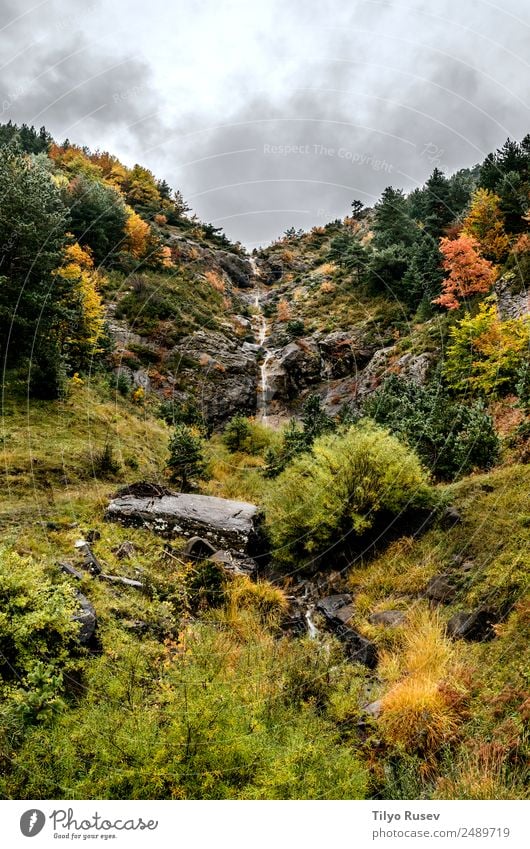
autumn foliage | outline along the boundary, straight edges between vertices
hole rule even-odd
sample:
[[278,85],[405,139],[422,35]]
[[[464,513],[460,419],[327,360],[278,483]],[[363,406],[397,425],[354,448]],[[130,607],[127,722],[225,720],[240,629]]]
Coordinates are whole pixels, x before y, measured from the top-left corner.
[[482,254],[487,258],[495,262],[500,262],[505,259],[509,249],[510,241],[505,229],[504,216],[500,208],[501,200],[497,195],[487,189],[478,188],[473,195],[469,212],[464,221],[464,232],[478,240]]
[[443,258],[442,265],[448,276],[443,283],[443,293],[432,302],[451,310],[459,308],[462,300],[479,293],[485,293],[489,291],[496,279],[496,272],[492,262],[482,257],[479,251],[479,244],[475,238],[463,232],[457,239],[452,240],[446,237],[440,239],[440,250]]

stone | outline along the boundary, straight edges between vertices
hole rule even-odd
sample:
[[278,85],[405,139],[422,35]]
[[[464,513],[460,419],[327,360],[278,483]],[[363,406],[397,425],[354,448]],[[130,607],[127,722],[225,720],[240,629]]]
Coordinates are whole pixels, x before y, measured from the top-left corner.
[[490,609],[485,607],[481,607],[473,611],[462,611],[455,614],[447,623],[447,632],[452,638],[479,642],[491,640],[495,637],[494,625],[499,621],[498,615]]
[[115,551],[116,559],[130,559],[134,557],[135,553],[135,548],[133,543],[125,539]]
[[374,643],[359,634],[347,624],[353,615],[352,596],[348,593],[341,593],[320,599],[317,603],[317,610],[323,614],[329,625],[336,635],[345,645],[346,652],[350,660],[361,663],[369,668],[374,668],[377,664],[377,651]]
[[249,288],[253,286],[253,272],[250,262],[246,259],[231,253],[218,251],[216,254],[216,258],[221,268],[227,275],[232,283],[239,288]]
[[101,538],[101,532],[97,529],[91,529],[86,533],[86,538],[87,542],[91,543],[95,542]]
[[375,612],[368,617],[368,621],[372,624],[377,625],[382,625],[390,627],[396,627],[404,623],[406,617],[404,612],[399,610],[387,610],[385,611]]
[[374,718],[378,718],[381,712],[382,708],[382,701],[383,700],[379,699],[369,704],[364,707],[364,712],[370,716]]
[[239,553],[227,550],[219,550],[209,557],[209,561],[220,565],[226,571],[232,574],[247,575],[254,575],[257,571],[257,564],[252,558],[246,557],[242,557]]
[[199,536],[193,536],[188,541],[183,550],[185,556],[200,560],[209,558],[216,552],[216,548],[208,541]]
[[83,593],[76,591],[76,596],[79,608],[79,612],[73,615],[73,620],[80,623],[80,627],[78,635],[79,642],[83,645],[87,645],[92,639],[95,633],[97,625],[97,618],[95,610],[91,603]]
[[98,577],[102,580],[104,580],[110,583],[118,583],[127,587],[138,589],[143,589],[143,585],[140,581],[120,576],[109,575],[102,573]]
[[393,369],[399,376],[408,381],[421,385],[425,384],[432,364],[433,358],[432,354],[426,352],[421,354],[416,355],[409,352],[400,357],[393,365]]
[[347,593],[346,593],[332,595],[321,599],[317,602],[317,609],[328,619],[333,619],[335,616],[337,611],[342,607],[350,605],[352,601],[352,595]]
[[83,567],[89,570],[94,575],[99,575],[102,571],[101,565],[93,553],[86,539],[78,539],[75,544],[75,548],[80,551],[83,557]]
[[456,589],[451,581],[451,575],[447,574],[441,574],[432,578],[427,585],[425,591],[425,595],[432,600],[442,602],[448,602],[453,599],[456,593]]
[[60,568],[62,572],[69,575],[77,580],[82,580],[84,576],[69,563],[61,561],[57,561],[57,564]]
[[[256,352],[245,347],[236,338],[232,338],[219,331],[200,330],[180,340],[171,352],[169,358],[175,362],[175,371],[194,388],[194,401],[199,403],[199,411],[204,420],[215,425],[222,423],[237,413],[252,415],[256,410],[256,389],[258,384],[259,374]],[[183,364],[192,360],[197,364],[193,367],[179,364],[181,357]],[[193,398],[191,393],[186,397]]]
[[261,546],[260,515],[258,507],[252,504],[210,496],[182,493],[173,493],[152,497],[140,497],[128,494],[116,497],[109,503],[105,515],[106,521],[115,521],[127,526],[144,527],[169,538],[177,536],[188,537],[200,536],[208,541],[215,550],[224,549],[231,549],[245,553],[257,553]]
[[460,513],[457,508],[453,506],[448,506],[444,511],[441,517],[440,522],[443,529],[449,529],[453,527],[453,526],[462,522],[462,517]]

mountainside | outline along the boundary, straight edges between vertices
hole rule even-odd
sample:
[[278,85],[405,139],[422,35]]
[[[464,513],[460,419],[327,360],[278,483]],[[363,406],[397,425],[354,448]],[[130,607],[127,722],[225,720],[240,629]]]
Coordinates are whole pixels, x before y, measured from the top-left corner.
[[447,177],[438,170],[409,196],[389,186],[372,210],[354,199],[349,216],[303,233],[292,231],[252,254],[191,214],[181,195],[140,165],[127,168],[109,153],[54,142],[46,130],[0,126],[0,321],[3,364],[2,433],[4,492],[1,504],[0,596],[1,794],[7,798],[524,798],[528,793],[529,527],[530,141],[510,141],[475,168]]

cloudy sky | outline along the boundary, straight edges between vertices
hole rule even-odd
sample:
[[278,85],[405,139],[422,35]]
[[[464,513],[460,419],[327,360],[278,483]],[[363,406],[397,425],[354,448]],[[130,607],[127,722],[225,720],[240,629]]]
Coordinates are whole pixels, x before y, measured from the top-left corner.
[[306,228],[346,214],[354,197],[371,205],[387,184],[409,189],[423,182],[436,164],[448,173],[476,162],[510,136],[518,139],[530,131],[528,78],[530,51],[530,11],[526,0],[382,0],[168,0],[156,3],[135,0],[0,0],[0,119],[45,125],[55,137],[111,151],[128,163],[141,162],[181,191],[200,217],[224,228],[229,236],[252,247],[272,240],[290,226]]

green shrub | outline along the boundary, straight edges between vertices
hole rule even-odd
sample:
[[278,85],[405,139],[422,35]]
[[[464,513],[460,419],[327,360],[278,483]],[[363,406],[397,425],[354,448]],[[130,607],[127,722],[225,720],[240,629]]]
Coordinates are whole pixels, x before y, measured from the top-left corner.
[[475,469],[487,469],[495,462],[499,451],[499,442],[492,419],[480,401],[467,405],[455,401],[449,397],[440,384],[433,383],[422,386],[392,374],[373,395],[367,399],[363,407],[364,413],[408,443],[415,451],[432,473],[441,479],[451,479]]
[[287,322],[286,327],[287,331],[291,337],[296,337],[303,336],[305,329],[304,321],[299,319],[293,319]]
[[4,549],[0,551],[0,682],[30,674],[38,662],[62,664],[67,657],[69,647],[77,632],[79,626],[71,619],[77,606],[72,589],[64,583],[53,584],[41,564]]
[[361,422],[359,426],[350,428],[346,433],[326,435],[315,440],[312,452],[300,455],[281,473],[266,500],[266,521],[275,557],[279,562],[292,563],[300,557],[315,555],[340,536],[352,530],[359,535],[369,529],[380,510],[396,514],[410,506],[426,505],[430,498],[430,491],[425,474],[416,455],[390,434],[366,422]]
[[111,799],[341,799],[364,798],[367,792],[367,770],[360,762],[354,734],[344,722],[340,730],[327,712],[337,710],[331,703],[333,693],[357,706],[359,696],[352,684],[352,667],[334,651],[332,669],[329,656],[313,640],[281,641],[264,632],[257,617],[244,642],[233,632],[214,623],[185,628],[178,644],[156,645],[153,641],[113,640],[111,650],[91,661],[80,701],[45,727],[35,726],[17,752],[12,751],[0,778],[0,792],[3,798],[59,798],[67,790],[74,798]]

